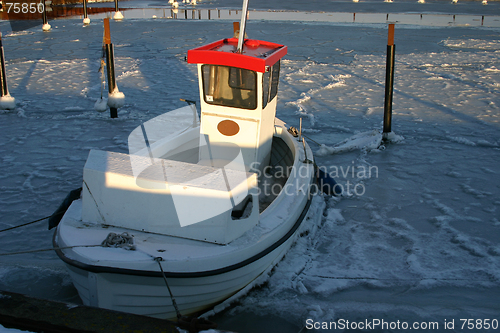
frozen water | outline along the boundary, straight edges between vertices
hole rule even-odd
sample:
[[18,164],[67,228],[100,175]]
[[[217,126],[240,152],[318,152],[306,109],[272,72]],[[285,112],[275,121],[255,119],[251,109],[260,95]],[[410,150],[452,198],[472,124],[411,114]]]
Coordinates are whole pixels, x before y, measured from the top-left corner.
[[19,330],[18,329],[6,328],[4,326],[0,325],[0,333],[30,333],[29,331]]
[[[221,328],[245,332],[245,320],[253,333],[285,328],[298,332],[309,318],[317,321],[383,319],[390,321],[438,321],[441,325],[447,320],[500,318],[500,203],[499,194],[500,131],[500,41],[497,28],[457,26],[444,28],[396,24],[396,60],[393,123],[389,142],[381,140],[387,32],[386,24],[250,21],[247,30],[249,37],[287,44],[289,52],[282,64],[277,116],[296,128],[302,116],[305,137],[317,152],[317,162],[336,174],[336,179],[344,188],[345,197],[327,199],[318,224],[310,227],[260,287],[254,289],[215,317]],[[12,111],[1,111],[0,157],[3,171],[0,177],[0,230],[51,214],[70,190],[81,186],[82,170],[90,148],[127,153],[127,135],[144,121],[184,105],[179,99],[199,99],[195,67],[183,61],[187,50],[233,34],[230,21],[128,19],[124,10],[125,20],[111,24],[118,87],[128,97],[116,120],[93,109],[101,93],[99,68],[102,42],[102,22],[94,18],[91,25],[83,27],[80,19],[51,20],[52,30],[44,34],[40,27],[4,34],[9,90],[18,103]],[[0,288],[60,300],[79,299],[61,262],[52,251],[14,256],[0,256]],[[44,222],[0,234],[0,253],[51,247],[51,234]],[[410,13],[416,6],[430,12],[460,12],[499,14],[498,3],[462,2],[455,6],[445,2],[420,4],[396,1],[392,4],[369,2],[359,9],[382,6]],[[328,11],[365,4],[340,2],[258,2],[252,8]],[[198,6],[241,7],[239,1],[198,2]],[[161,2],[143,1],[141,6],[157,5]],[[0,29],[9,30],[7,22],[1,22]]]

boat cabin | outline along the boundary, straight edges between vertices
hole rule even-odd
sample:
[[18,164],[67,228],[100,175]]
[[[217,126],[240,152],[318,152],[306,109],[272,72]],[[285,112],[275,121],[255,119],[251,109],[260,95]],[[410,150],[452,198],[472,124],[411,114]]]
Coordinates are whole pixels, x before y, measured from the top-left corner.
[[[286,46],[257,40],[245,40],[242,51],[237,51],[238,38],[229,38],[188,51],[188,62],[198,64],[199,82],[201,102],[201,119],[199,119],[195,108],[187,107],[165,113],[140,125],[129,136],[129,154],[91,150],[84,171],[82,220],[142,231],[221,244],[226,244],[237,238],[259,222],[259,202],[257,173],[269,164],[274,133],[280,60],[287,52]],[[173,131],[174,124],[182,127]]]
[[211,149],[200,149],[200,161],[214,161],[224,165],[231,157],[227,148],[229,143],[240,147],[244,166],[246,171],[261,171],[269,163],[276,111],[278,86],[280,67],[280,60],[287,52],[287,47],[283,45],[257,40],[246,39],[243,44],[242,51],[238,51],[238,38],[229,38],[196,48],[188,51],[188,63],[198,64],[198,70],[201,110],[200,147],[206,145]]

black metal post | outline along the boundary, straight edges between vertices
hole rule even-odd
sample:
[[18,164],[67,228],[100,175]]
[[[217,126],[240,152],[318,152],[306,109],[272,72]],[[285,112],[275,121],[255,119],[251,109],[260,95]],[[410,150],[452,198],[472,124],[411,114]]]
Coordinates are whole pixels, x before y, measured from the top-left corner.
[[49,31],[51,27],[50,26],[48,23],[47,16],[45,0],[43,0],[43,11],[42,15],[43,23],[42,30],[45,31]]
[[119,10],[118,0],[114,0],[115,6],[115,13],[113,17],[114,20],[116,21],[120,21],[124,18],[122,13]]
[[87,0],[83,0],[83,5],[84,15],[84,19],[87,19],[88,17],[87,2]]
[[[108,91],[111,95],[113,93],[116,87],[115,75],[114,66],[114,57],[113,46],[111,43],[105,45],[106,57],[107,72],[108,84]],[[118,109],[110,107],[110,117],[112,118],[116,118],[118,117],[117,110]]]
[[[108,89],[109,94],[112,94],[115,90],[116,86],[114,66],[114,57],[113,46],[111,42],[110,33],[109,22],[109,18],[104,18],[105,40],[105,45],[106,65],[107,69]],[[118,116],[116,108],[110,107],[110,118],[117,118]]]
[[0,58],[1,64],[0,70],[1,90],[1,97],[8,96],[9,94],[7,83],[7,79],[6,75],[5,64],[4,49],[2,44],[1,35],[0,33],[0,50],[1,60]]
[[42,16],[43,22],[44,25],[48,23],[47,18],[46,10],[45,1],[42,2],[44,3]]
[[385,90],[384,112],[383,133],[391,133],[392,113],[393,91],[394,78],[395,56],[394,33],[394,24],[389,24],[388,42],[387,49],[386,75]]
[[86,25],[90,24],[90,19],[88,17],[88,12],[87,1],[89,0],[83,0],[84,19],[83,21],[84,25]]

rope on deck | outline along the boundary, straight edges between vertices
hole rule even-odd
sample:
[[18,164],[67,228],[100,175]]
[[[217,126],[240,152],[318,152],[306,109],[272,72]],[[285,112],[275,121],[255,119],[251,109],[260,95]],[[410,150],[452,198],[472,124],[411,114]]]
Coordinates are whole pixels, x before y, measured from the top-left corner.
[[129,235],[128,231],[121,234],[117,234],[113,232],[110,232],[106,238],[101,244],[101,246],[105,247],[122,248],[126,250],[130,250],[132,251],[136,250],[136,246],[134,244],[133,236]]

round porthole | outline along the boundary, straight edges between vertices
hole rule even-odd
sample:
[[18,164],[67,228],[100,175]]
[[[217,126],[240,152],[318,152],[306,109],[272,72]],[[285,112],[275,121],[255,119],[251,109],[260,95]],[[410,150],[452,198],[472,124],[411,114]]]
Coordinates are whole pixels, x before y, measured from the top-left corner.
[[217,127],[217,128],[220,133],[226,136],[232,136],[236,135],[239,131],[240,130],[239,125],[235,122],[231,120],[224,120],[220,122],[219,123]]

